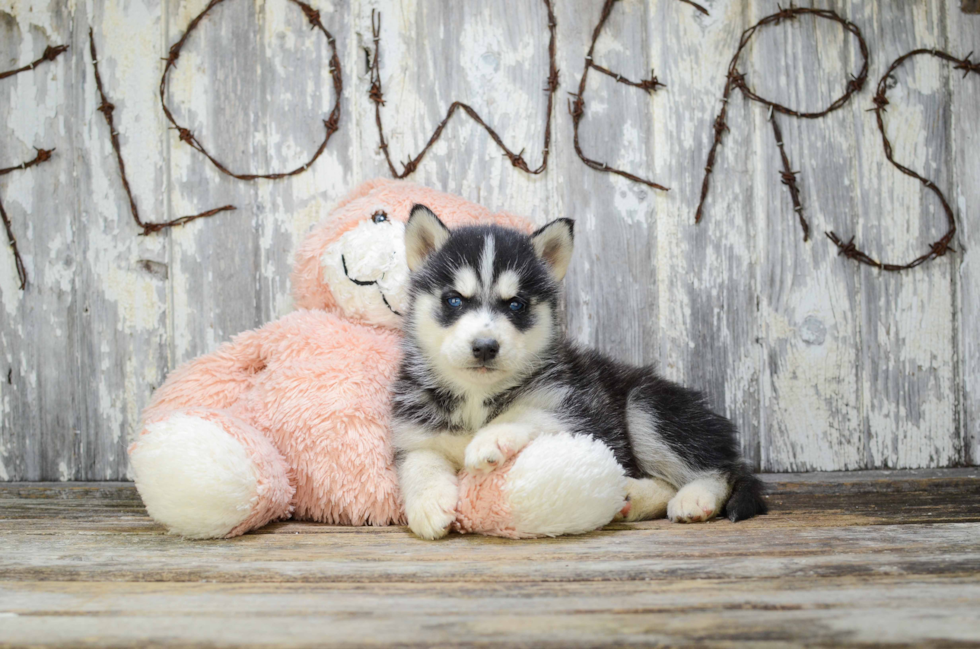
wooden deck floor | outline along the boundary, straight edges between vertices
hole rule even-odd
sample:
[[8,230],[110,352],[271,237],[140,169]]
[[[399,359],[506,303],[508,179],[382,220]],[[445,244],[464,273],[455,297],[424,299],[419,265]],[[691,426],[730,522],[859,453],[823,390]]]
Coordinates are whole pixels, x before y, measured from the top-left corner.
[[167,536],[148,519],[131,484],[0,484],[0,646],[97,645],[405,645],[558,646],[670,644],[778,646],[864,644],[922,644],[944,646],[980,644],[980,469],[946,471],[770,476],[772,515],[733,525],[726,521],[686,526],[661,521],[616,525],[582,537],[517,542],[469,536],[422,543],[400,528],[364,529],[287,522],[232,541],[192,542]]

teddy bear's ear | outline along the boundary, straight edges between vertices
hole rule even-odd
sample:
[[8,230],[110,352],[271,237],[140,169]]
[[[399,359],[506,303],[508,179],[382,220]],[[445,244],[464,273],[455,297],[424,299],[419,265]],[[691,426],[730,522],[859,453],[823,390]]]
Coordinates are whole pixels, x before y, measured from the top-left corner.
[[564,277],[571,259],[573,248],[573,221],[565,218],[559,218],[545,225],[531,235],[531,241],[538,257],[546,263],[556,280],[561,281]]
[[412,208],[405,230],[405,242],[407,262],[410,270],[414,272],[421,268],[429,256],[441,248],[449,238],[450,231],[434,213],[426,206],[418,204]]

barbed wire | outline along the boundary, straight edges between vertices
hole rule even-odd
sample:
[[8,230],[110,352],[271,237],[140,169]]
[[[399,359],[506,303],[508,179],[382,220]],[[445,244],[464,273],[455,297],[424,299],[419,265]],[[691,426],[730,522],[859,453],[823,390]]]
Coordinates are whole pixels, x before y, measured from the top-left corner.
[[[615,174],[658,190],[669,191],[668,187],[621,169],[610,166],[606,163],[591,158],[585,155],[580,144],[580,124],[585,112],[585,93],[589,71],[594,70],[607,76],[622,84],[643,90],[650,95],[666,85],[660,82],[652,69],[650,78],[634,81],[603,66],[598,65],[594,60],[594,52],[597,42],[617,0],[605,0],[598,23],[594,29],[590,46],[585,57],[585,63],[577,93],[569,93],[575,100],[569,102],[568,109],[572,118],[573,130],[573,144],[578,157],[589,167],[598,171]],[[692,6],[705,15],[711,15],[704,7],[690,0],[679,0],[684,3]]]
[[375,104],[375,119],[379,135],[379,148],[383,153],[392,176],[401,179],[413,173],[430,148],[439,140],[448,122],[458,110],[462,110],[489,134],[491,138],[509,160],[514,167],[533,175],[541,174],[547,167],[550,150],[553,102],[555,93],[559,85],[559,71],[556,64],[556,30],[557,24],[551,0],[543,0],[548,15],[549,43],[549,70],[545,90],[548,94],[542,163],[536,168],[530,169],[523,155],[525,149],[515,152],[506,146],[499,134],[482,119],[478,112],[466,103],[455,101],[451,104],[443,120],[439,123],[423,149],[415,156],[402,163],[402,172],[397,170],[391,158],[381,116],[381,107],[385,104],[380,75],[380,41],[381,13],[373,9],[371,17],[374,48],[374,56],[370,64],[370,77],[371,83],[368,96]]
[[8,244],[13,254],[19,281],[19,289],[23,291],[26,287],[27,277],[26,271],[21,254],[20,254],[16,238],[12,228],[12,223],[3,205],[2,201],[0,201],[0,220],[2,220],[8,240]]
[[56,46],[50,46],[46,47],[41,57],[22,67],[0,73],[0,80],[13,76],[20,73],[33,70],[39,65],[46,62],[52,62],[61,54],[69,49],[69,45],[60,45]]
[[887,98],[888,81],[899,67],[912,58],[926,55],[935,57],[950,63],[955,63],[954,69],[964,71],[964,78],[971,73],[980,74],[980,62],[970,61],[973,51],[961,60],[946,52],[933,49],[915,49],[897,58],[879,80],[876,93],[872,100],[878,129],[880,133],[885,154],[889,162],[903,173],[918,180],[939,198],[947,221],[947,230],[941,238],[929,245],[929,251],[904,264],[886,263],[872,257],[857,247],[854,235],[846,242],[832,230],[825,233],[839,250],[839,254],[863,264],[887,271],[899,271],[911,269],[954,250],[950,245],[956,232],[956,223],[954,214],[944,194],[935,183],[894,159],[892,144],[886,134],[883,117],[889,102]]
[[[805,217],[797,181],[798,171],[793,171],[783,143],[783,137],[774,112],[802,119],[814,119],[826,116],[844,106],[854,94],[862,89],[867,80],[869,61],[868,47],[861,31],[854,23],[846,20],[832,10],[789,7],[765,17],[742,33],[738,47],[729,65],[722,97],[722,106],[713,124],[714,138],[707,158],[699,202],[695,214],[695,224],[702,220],[704,205],[710,188],[710,179],[715,163],[716,155],[724,133],[729,130],[727,123],[727,110],[732,91],[736,87],[746,99],[768,106],[775,140],[784,166],[780,174],[782,183],[787,186],[806,241],[809,239],[809,226]],[[837,23],[856,38],[863,61],[859,72],[848,80],[843,94],[837,98],[824,110],[813,112],[798,111],[760,96],[747,85],[745,74],[738,70],[739,59],[752,38],[759,29],[787,21],[792,21],[803,15],[809,15]]]
[[[0,219],[3,223],[9,246],[12,252],[19,281],[19,289],[22,291],[26,289],[27,281],[27,273],[12,226],[12,222],[1,201],[0,202]],[[34,70],[37,66],[47,62],[53,62],[56,58],[69,49],[68,45],[46,46],[41,57],[22,67],[0,73],[0,80],[12,77],[23,72]],[[0,176],[6,175],[15,171],[25,170],[49,160],[55,149],[35,149],[37,153],[33,159],[11,167],[0,169]]]
[[316,151],[307,162],[289,171],[262,174],[233,172],[213,156],[189,129],[179,124],[166,103],[166,91],[170,71],[174,68],[186,41],[210,10],[226,0],[211,0],[204,10],[191,21],[180,39],[170,47],[159,89],[161,105],[164,113],[179,135],[179,139],[201,153],[218,169],[227,175],[243,181],[262,179],[276,180],[300,174],[308,170],[325,150],[331,137],[339,128],[341,112],[341,96],[343,87],[341,67],[334,38],[321,22],[319,11],[301,0],[288,0],[300,8],[311,25],[311,29],[317,29],[325,36],[331,51],[329,70],[335,92],[334,103],[328,118],[323,121],[325,136]]
[[232,205],[227,205],[209,210],[198,214],[185,216],[167,222],[147,222],[141,218],[127,175],[117,130],[114,121],[114,114],[115,106],[109,100],[106,94],[99,69],[97,49],[95,43],[93,31],[90,27],[89,33],[90,43],[90,50],[98,94],[100,99],[100,104],[97,110],[102,113],[108,126],[111,144],[115,154],[123,187],[129,202],[131,214],[135,222],[142,230],[142,236],[168,228],[182,225],[197,219],[209,217],[219,213],[237,209]]

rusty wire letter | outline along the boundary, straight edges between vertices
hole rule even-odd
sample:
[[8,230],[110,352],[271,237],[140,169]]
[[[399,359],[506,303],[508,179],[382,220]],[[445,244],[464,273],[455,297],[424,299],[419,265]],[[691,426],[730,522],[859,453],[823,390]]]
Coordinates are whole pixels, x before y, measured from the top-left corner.
[[[27,274],[14,232],[11,220],[0,200],[0,220],[3,224],[10,248],[14,257],[15,265],[19,281],[19,289],[22,291],[26,289],[27,281]],[[0,80],[12,77],[23,72],[34,70],[37,66],[48,62],[52,62],[69,48],[69,45],[47,46],[41,57],[22,67],[0,73]],[[36,154],[33,159],[14,166],[0,169],[0,177],[16,171],[25,170],[50,160],[54,149],[36,149]]]

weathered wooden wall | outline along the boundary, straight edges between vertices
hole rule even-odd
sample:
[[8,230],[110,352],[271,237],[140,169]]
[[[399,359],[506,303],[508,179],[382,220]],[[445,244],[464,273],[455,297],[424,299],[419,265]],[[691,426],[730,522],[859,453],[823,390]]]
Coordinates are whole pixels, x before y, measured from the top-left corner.
[[[980,16],[962,13],[959,0],[818,2],[859,25],[870,45],[870,82],[846,107],[821,120],[780,119],[814,236],[804,244],[785,186],[765,109],[735,94],[702,224],[692,219],[727,66],[743,29],[778,9],[773,0],[704,0],[709,17],[676,0],[619,1],[596,48],[596,61],[633,79],[647,78],[652,67],[667,88],[651,95],[591,73],[581,143],[590,156],[671,186],[668,194],[586,168],[573,150],[566,92],[575,91],[602,2],[555,0],[561,88],[555,98],[550,168],[538,177],[516,171],[480,128],[458,116],[411,178],[498,208],[527,214],[540,223],[560,215],[577,218],[578,250],[567,284],[569,332],[624,360],[659,363],[669,377],[698,386],[741,427],[743,449],[756,466],[772,471],[945,466],[976,463],[980,450],[980,78],[927,59],[900,71],[885,121],[898,159],[938,182],[958,214],[957,252],[905,274],[882,273],[839,257],[822,231],[833,229],[887,260],[914,258],[944,231],[938,201],[886,162],[870,108],[875,83],[893,59],[913,47],[939,47],[959,57],[980,49]],[[13,222],[30,277],[27,291],[18,290],[12,254],[0,248],[0,480],[124,479],[127,473],[125,449],[141,408],[170,368],[288,310],[290,255],[305,232],[359,181],[387,173],[375,126],[364,47],[371,47],[371,10],[381,10],[385,125],[394,160],[418,152],[454,98],[470,102],[534,168],[540,161],[547,97],[547,15],[543,1],[313,0],[337,40],[344,76],[340,130],[311,170],[284,181],[239,182],[220,173],[168,128],[156,95],[165,54],[206,1],[3,0],[0,4],[0,71],[37,58],[47,45],[71,44],[58,60],[0,82],[0,169],[33,157],[33,147],[58,149],[51,162],[0,178],[0,196]],[[316,149],[332,100],[326,42],[287,1],[228,0],[213,10],[185,45],[168,94],[178,117],[230,167],[265,172],[296,167]],[[842,92],[848,74],[860,66],[858,49],[836,24],[805,18],[757,34],[741,65],[759,93],[791,106],[819,110]],[[91,25],[136,199],[146,220],[162,221],[232,202],[239,210],[142,238],[130,215],[95,89],[87,42]]]

